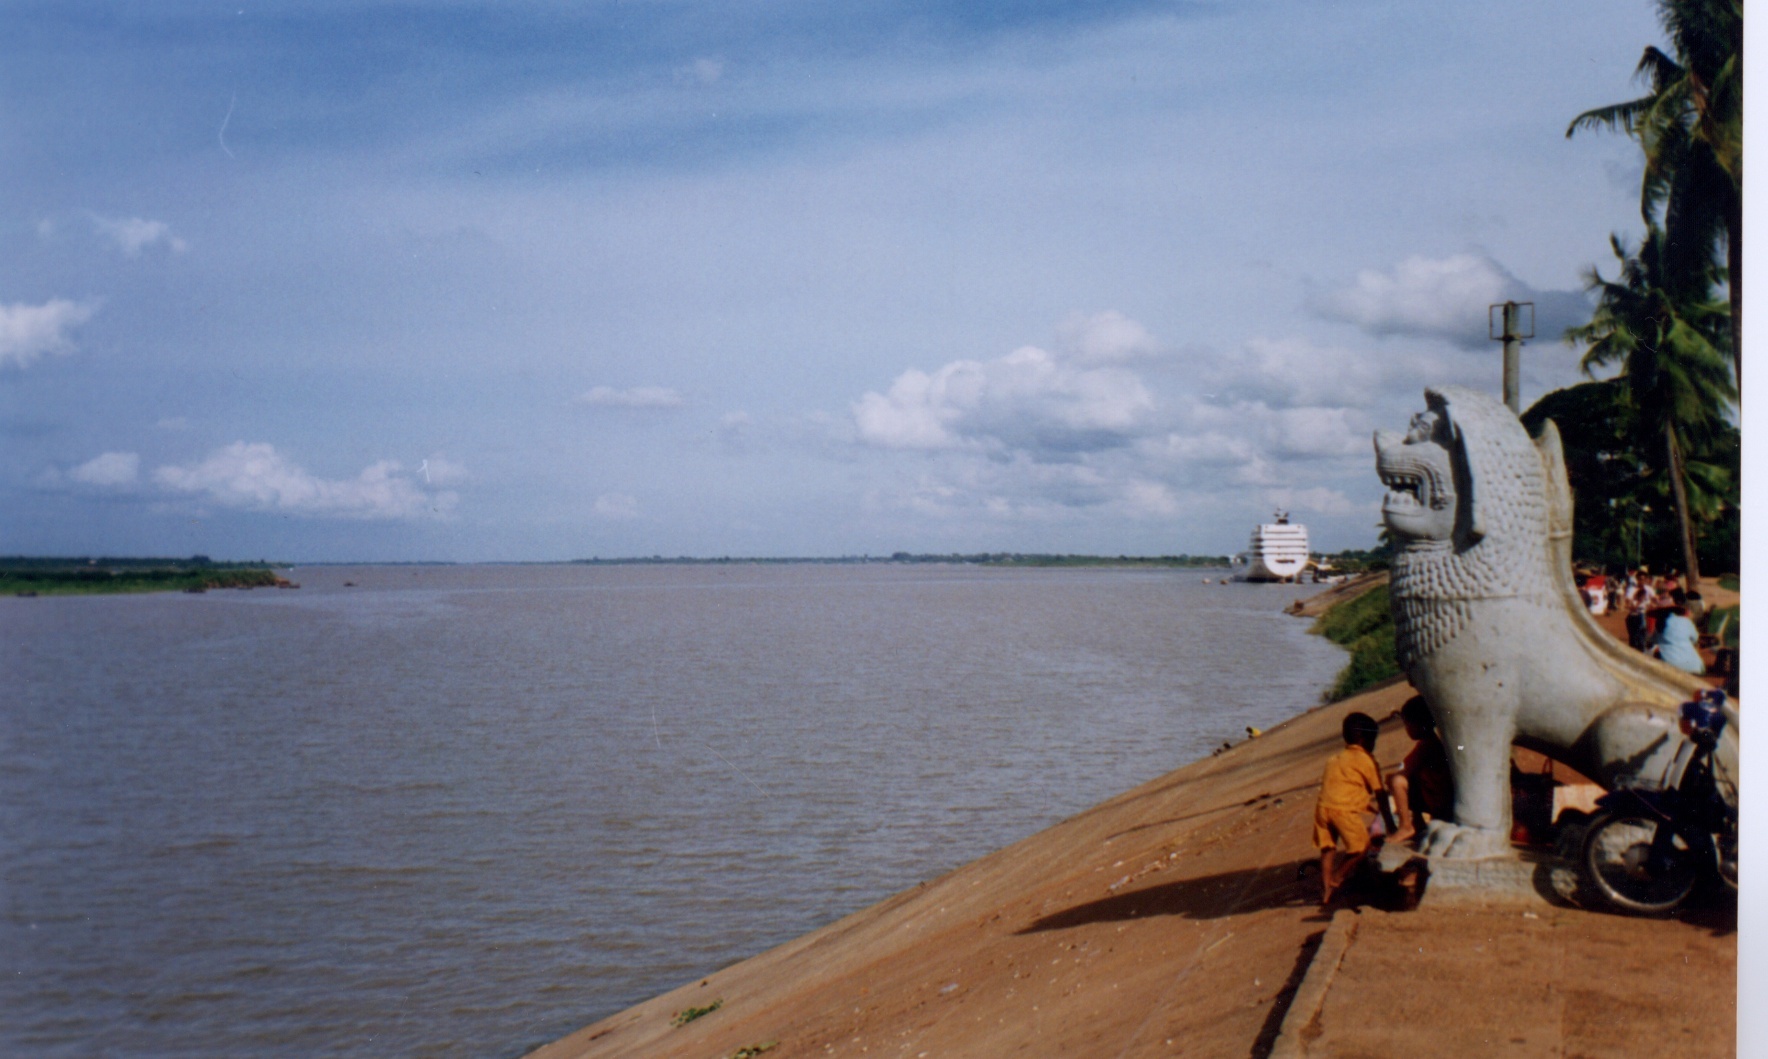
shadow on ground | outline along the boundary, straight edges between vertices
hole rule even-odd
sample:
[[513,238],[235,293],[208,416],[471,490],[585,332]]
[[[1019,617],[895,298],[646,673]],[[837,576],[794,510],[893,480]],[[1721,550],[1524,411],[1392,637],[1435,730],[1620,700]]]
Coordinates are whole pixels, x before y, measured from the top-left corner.
[[1212,919],[1259,910],[1284,907],[1307,907],[1318,903],[1318,882],[1309,883],[1300,878],[1304,866],[1314,862],[1303,860],[1254,869],[1246,869],[1166,883],[1085,903],[1039,918],[1017,933],[1023,934],[1071,928],[1085,924],[1174,915],[1194,919]]

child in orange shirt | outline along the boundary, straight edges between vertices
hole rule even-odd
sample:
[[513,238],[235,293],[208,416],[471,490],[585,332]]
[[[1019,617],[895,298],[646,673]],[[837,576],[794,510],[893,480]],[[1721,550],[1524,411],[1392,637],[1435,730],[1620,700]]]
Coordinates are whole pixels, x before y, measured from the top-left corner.
[[1329,904],[1334,894],[1365,857],[1370,849],[1369,823],[1373,815],[1370,809],[1370,797],[1384,788],[1372,754],[1379,731],[1378,723],[1366,713],[1354,712],[1346,715],[1341,729],[1346,747],[1326,763],[1314,818],[1314,840],[1321,853],[1322,905]]

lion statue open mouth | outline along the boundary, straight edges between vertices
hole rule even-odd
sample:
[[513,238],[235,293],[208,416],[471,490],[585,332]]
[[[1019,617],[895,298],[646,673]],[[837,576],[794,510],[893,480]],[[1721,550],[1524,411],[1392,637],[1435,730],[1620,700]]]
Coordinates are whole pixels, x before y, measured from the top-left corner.
[[[1379,475],[1387,489],[1382,516],[1396,543],[1390,587],[1399,665],[1432,708],[1448,749],[1455,782],[1454,821],[1433,821],[1422,845],[1430,856],[1477,858],[1511,855],[1510,746],[1521,744],[1563,761],[1606,786],[1661,780],[1684,739],[1677,729],[1676,706],[1706,686],[1696,678],[1634,652],[1595,624],[1577,596],[1571,572],[1571,499],[1558,432],[1552,422],[1532,441],[1513,412],[1492,397],[1470,389],[1446,386],[1425,391],[1427,410],[1414,417],[1406,433],[1377,431],[1374,441]],[[1735,805],[1738,725],[1734,710],[1718,750],[1718,766],[1732,781],[1721,786]]]

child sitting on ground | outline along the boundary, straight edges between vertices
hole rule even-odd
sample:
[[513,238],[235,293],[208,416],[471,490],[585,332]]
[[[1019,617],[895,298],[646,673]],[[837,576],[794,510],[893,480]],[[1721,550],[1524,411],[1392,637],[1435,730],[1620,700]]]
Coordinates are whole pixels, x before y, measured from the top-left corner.
[[1327,761],[1315,810],[1314,839],[1321,852],[1322,905],[1329,904],[1340,886],[1352,875],[1370,849],[1371,796],[1384,789],[1372,754],[1380,730],[1376,721],[1366,713],[1352,712],[1343,720],[1342,733],[1346,747]]
[[1433,819],[1447,819],[1453,805],[1453,781],[1445,748],[1437,734],[1433,716],[1423,696],[1415,695],[1400,708],[1399,715],[1409,737],[1415,740],[1415,746],[1407,755],[1399,772],[1389,777],[1387,787],[1393,801],[1398,827],[1393,836],[1394,841],[1408,840],[1423,829],[1423,814]]

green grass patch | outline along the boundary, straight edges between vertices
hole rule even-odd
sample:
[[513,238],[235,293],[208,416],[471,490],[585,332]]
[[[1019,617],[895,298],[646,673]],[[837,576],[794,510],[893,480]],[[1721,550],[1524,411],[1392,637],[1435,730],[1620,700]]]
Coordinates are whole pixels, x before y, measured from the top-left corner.
[[778,1041],[769,1041],[760,1044],[745,1046],[738,1049],[732,1053],[730,1059],[753,1059],[774,1048],[778,1045]]
[[719,1009],[723,1003],[723,999],[716,999],[708,1005],[701,1007],[689,1007],[675,1014],[671,1019],[671,1024],[678,1028],[688,1024]]
[[1331,607],[1319,616],[1310,630],[1346,648],[1352,656],[1327,694],[1329,701],[1339,701],[1399,673],[1395,652],[1395,636],[1387,585],[1379,585]]
[[1740,584],[1739,575],[1735,574],[1724,574],[1719,577],[1718,582],[1721,588],[1734,592],[1740,592]]

